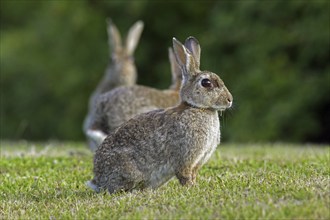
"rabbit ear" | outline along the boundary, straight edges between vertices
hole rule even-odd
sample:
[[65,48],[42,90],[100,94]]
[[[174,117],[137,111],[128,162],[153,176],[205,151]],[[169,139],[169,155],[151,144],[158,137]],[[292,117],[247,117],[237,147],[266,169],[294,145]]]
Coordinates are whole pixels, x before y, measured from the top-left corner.
[[178,64],[176,59],[172,48],[170,46],[168,50],[169,54],[169,59],[171,68],[172,82],[171,89],[179,90],[181,85],[182,75],[182,71],[179,65]]
[[195,60],[196,66],[199,70],[200,67],[200,60],[201,50],[200,45],[197,39],[191,36],[187,38],[184,45],[192,54]]
[[107,27],[108,37],[108,41],[110,45],[112,48],[113,53],[116,53],[122,50],[122,46],[120,33],[119,32],[117,28],[110,18],[109,18],[105,21],[107,21]]
[[195,75],[196,75],[196,70],[197,70],[194,58],[193,57],[189,51],[190,50],[186,49],[184,45],[175,38],[173,38],[173,47],[174,49],[177,62],[181,68],[182,70],[182,74],[184,79],[189,78]]
[[128,55],[133,55],[134,52],[139,41],[141,34],[143,30],[144,24],[142,21],[137,21],[130,29],[127,36],[126,43],[126,48]]

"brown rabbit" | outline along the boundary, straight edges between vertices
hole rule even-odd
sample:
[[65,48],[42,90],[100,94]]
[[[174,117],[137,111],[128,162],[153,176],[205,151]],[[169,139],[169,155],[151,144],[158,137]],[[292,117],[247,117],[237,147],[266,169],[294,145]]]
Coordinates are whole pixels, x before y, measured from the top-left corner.
[[[126,85],[131,86],[136,84],[137,77],[137,73],[136,68],[134,61],[134,52],[136,48],[138,43],[144,26],[142,21],[137,21],[130,29],[127,36],[125,46],[122,45],[120,33],[114,23],[109,19],[107,21],[108,24],[107,29],[109,40],[109,44],[112,48],[111,57],[111,61],[108,65],[106,69],[105,73],[103,77],[92,94],[89,101],[89,110],[84,122],[83,129],[86,135],[87,128],[93,119],[91,115],[96,107],[96,103],[99,96],[104,93],[112,90],[117,87]],[[95,143],[90,141],[89,144],[91,148],[96,148]]]
[[174,38],[173,46],[178,63],[182,69],[183,80],[180,92],[181,101],[177,106],[164,109],[160,109],[138,115],[123,124],[106,138],[97,150],[94,159],[94,178],[87,184],[97,192],[105,188],[111,193],[122,191],[129,191],[134,189],[157,188],[176,175],[181,185],[191,185],[195,183],[198,170],[210,157],[220,142],[220,125],[217,111],[222,111],[231,107],[233,98],[221,79],[213,72],[199,70],[200,47],[198,41],[190,36],[186,41],[186,47]]
[[[179,102],[179,91],[182,79],[181,69],[177,63],[172,49],[169,47],[169,58],[171,66],[172,79],[172,83],[169,89],[165,90],[160,90],[153,88],[138,85],[132,86],[123,86],[101,95],[97,101],[97,103],[93,113],[86,133],[90,140],[95,142],[95,146],[99,146],[108,134],[133,117],[139,114],[153,110],[173,106]],[[94,151],[97,149],[91,149]]]

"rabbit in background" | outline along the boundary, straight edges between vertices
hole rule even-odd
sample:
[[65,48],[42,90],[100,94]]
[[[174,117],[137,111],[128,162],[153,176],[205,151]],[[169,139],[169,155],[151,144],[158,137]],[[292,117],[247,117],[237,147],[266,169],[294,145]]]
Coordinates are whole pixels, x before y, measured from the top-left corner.
[[[173,106],[179,102],[179,91],[182,79],[181,69],[175,58],[172,48],[169,48],[169,59],[171,68],[172,80],[171,86],[166,90],[160,90],[140,85],[119,87],[109,92],[103,94],[98,98],[96,106],[93,113],[86,133],[90,140],[94,142],[94,146],[99,146],[108,134],[116,129],[123,123],[135,116],[142,113],[157,109],[170,107]],[[96,150],[94,147],[92,151]]]
[[198,170],[211,156],[220,142],[220,125],[218,111],[223,111],[231,107],[233,100],[232,96],[218,75],[209,71],[203,71],[199,70],[200,62],[200,45],[195,37],[188,37],[184,46],[173,37],[173,46],[178,63],[182,70],[183,81],[180,91],[180,102],[176,106],[164,109],[159,109],[138,115],[123,124],[106,138],[96,151],[94,158],[94,178],[86,184],[97,192],[106,188],[110,194],[121,191],[130,191],[134,189],[156,188],[162,185],[175,176],[182,185],[190,186],[195,184]]
[[[83,129],[86,134],[87,126],[90,122],[91,118],[91,114],[96,106],[96,102],[99,96],[104,93],[110,91],[115,88],[121,86],[125,85],[130,86],[135,85],[137,80],[137,72],[134,60],[134,52],[138,44],[144,25],[142,21],[137,21],[130,29],[127,36],[125,45],[123,45],[120,34],[117,28],[113,22],[109,18],[107,21],[107,28],[109,44],[111,48],[111,61],[108,65],[106,69],[103,77],[92,94],[89,100],[89,106],[88,113],[84,121]],[[90,141],[89,145],[92,146],[95,144]]]

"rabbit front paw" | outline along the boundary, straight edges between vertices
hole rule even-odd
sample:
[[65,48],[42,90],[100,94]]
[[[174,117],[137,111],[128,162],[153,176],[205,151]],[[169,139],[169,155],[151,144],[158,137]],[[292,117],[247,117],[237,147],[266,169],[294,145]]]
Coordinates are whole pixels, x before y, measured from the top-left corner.
[[186,186],[191,186],[195,185],[196,176],[193,176],[192,173],[187,175],[183,175],[178,173],[176,175],[181,185]]

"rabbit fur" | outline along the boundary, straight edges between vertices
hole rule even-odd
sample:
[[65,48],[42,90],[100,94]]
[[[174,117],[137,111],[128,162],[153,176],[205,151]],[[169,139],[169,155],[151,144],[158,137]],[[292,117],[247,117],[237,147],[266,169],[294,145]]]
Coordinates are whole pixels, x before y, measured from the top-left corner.
[[[157,109],[170,107],[176,105],[179,101],[179,90],[181,85],[182,77],[181,70],[175,58],[172,48],[169,48],[169,58],[171,66],[172,83],[169,89],[165,90],[160,90],[144,86],[137,85],[133,86],[123,86],[101,95],[97,101],[96,108],[94,108],[93,116],[88,127],[87,134],[91,141],[96,143],[92,146],[97,146],[102,143],[102,142],[109,133],[113,131],[123,123],[136,115]],[[94,152],[96,149],[92,149]]]
[[217,111],[222,111],[231,107],[233,98],[221,79],[216,74],[209,71],[200,71],[199,66],[199,55],[194,54],[192,50],[200,54],[200,47],[198,41],[193,37],[188,37],[185,46],[173,37],[173,46],[178,63],[182,69],[183,80],[180,92],[181,102],[174,107],[156,110],[138,115],[123,124],[106,138],[96,151],[94,158],[94,178],[86,184],[97,192],[106,188],[110,194],[121,191],[130,191],[134,189],[157,188],[176,176],[181,184],[189,186],[195,183],[198,170],[210,157],[220,142],[220,124]]
[[[92,119],[91,115],[95,108],[98,97],[102,94],[106,92],[110,91],[115,88],[124,85],[131,86],[136,84],[137,76],[137,72],[136,67],[134,61],[134,52],[136,48],[143,30],[144,25],[142,21],[137,21],[130,29],[127,36],[125,47],[122,43],[121,37],[119,32],[115,24],[109,19],[107,19],[107,31],[108,35],[109,45],[112,49],[111,54],[111,61],[106,68],[105,73],[103,77],[92,94],[89,100],[89,106],[88,113],[84,121],[83,128],[84,132],[86,133],[87,128]],[[92,141],[88,144],[92,147],[95,145]]]

